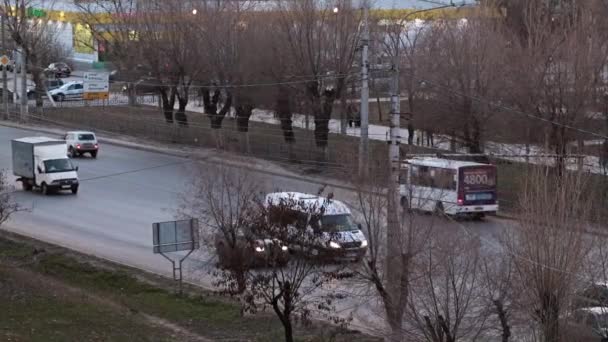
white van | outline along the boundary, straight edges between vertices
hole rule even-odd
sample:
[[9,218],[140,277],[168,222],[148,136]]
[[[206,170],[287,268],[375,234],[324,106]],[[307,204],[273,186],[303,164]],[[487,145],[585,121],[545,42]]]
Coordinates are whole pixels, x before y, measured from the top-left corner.
[[290,249],[304,251],[314,257],[323,257],[334,260],[341,259],[359,261],[366,254],[368,246],[367,240],[361,229],[352,216],[350,209],[343,202],[320,196],[295,192],[278,192],[267,194],[265,201],[266,208],[272,208],[273,206],[288,205],[290,209],[303,214],[296,218],[297,222],[293,222],[293,226],[299,229],[309,229],[314,231],[316,237],[310,246],[301,246],[299,242],[291,246]]

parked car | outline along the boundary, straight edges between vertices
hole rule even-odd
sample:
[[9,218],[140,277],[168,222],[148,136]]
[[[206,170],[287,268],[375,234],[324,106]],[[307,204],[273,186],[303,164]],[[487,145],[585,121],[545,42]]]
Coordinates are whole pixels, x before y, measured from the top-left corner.
[[278,239],[270,239],[258,236],[250,229],[242,229],[237,233],[235,248],[231,248],[223,233],[219,232],[215,235],[215,245],[220,267],[225,268],[234,267],[238,265],[242,265],[242,260],[250,267],[262,267],[271,265],[275,265],[281,267],[287,264],[289,260],[289,248]]
[[574,308],[594,307],[603,306],[608,307],[608,284],[604,282],[597,282],[585,288],[574,296],[572,304]]
[[69,131],[64,135],[64,139],[66,142],[68,155],[70,158],[74,158],[79,157],[86,153],[90,154],[92,158],[97,158],[99,146],[95,133],[88,131]]
[[70,67],[65,63],[61,62],[56,62],[58,63],[52,63],[45,69],[45,73],[47,76],[52,75],[53,75],[57,78],[64,77],[68,77],[70,76],[72,71]]
[[21,66],[18,62],[17,64],[12,58],[11,60],[7,66],[7,71],[12,72],[21,73]]
[[58,101],[61,102],[67,100],[73,100],[82,99],[84,93],[83,82],[77,81],[72,81],[74,82],[69,82],[65,84],[58,88],[49,91],[49,93],[52,97],[54,101]]
[[[60,79],[49,79],[44,81],[46,90],[50,91],[59,88],[64,85],[64,82]],[[35,97],[35,92],[36,92],[35,88],[29,88],[28,87],[27,92],[28,99],[34,99]],[[46,96],[46,92],[42,94],[43,97]]]
[[[12,91],[8,90],[5,91],[7,91],[8,103],[13,103],[14,97],[14,93]],[[2,98],[3,90],[4,89],[0,88],[0,103],[2,102]]]
[[571,316],[563,325],[564,341],[585,341],[608,342],[608,307],[588,307],[586,308],[581,308],[573,311]]
[[128,94],[130,91],[132,88],[135,94],[136,95],[146,95],[155,94],[159,93],[159,89],[161,82],[155,78],[149,77],[139,78],[137,81],[131,83],[125,84],[122,88],[123,93]]

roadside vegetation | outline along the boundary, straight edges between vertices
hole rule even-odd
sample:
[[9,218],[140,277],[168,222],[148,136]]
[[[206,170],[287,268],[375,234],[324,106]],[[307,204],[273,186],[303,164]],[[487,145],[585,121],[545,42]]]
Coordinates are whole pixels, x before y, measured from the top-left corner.
[[[64,249],[8,234],[0,239],[0,305],[3,309],[0,313],[0,341],[77,341],[88,340],[111,341],[202,341],[225,340],[254,341],[275,341],[283,336],[281,323],[270,315],[242,316],[238,303],[213,293],[186,286],[186,295],[180,296],[174,293],[173,283],[166,279],[68,251]],[[358,333],[320,325],[314,323],[308,327],[297,327],[295,331],[296,341],[352,340],[375,341]]]

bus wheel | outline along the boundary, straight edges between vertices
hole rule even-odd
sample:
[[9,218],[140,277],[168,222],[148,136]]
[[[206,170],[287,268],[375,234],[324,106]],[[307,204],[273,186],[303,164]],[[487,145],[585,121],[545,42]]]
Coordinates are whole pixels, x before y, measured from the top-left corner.
[[440,216],[445,216],[444,209],[442,202],[437,202],[435,206],[434,213],[435,215]]
[[473,215],[473,220],[478,221],[482,221],[485,216],[485,214],[483,213],[477,213]]

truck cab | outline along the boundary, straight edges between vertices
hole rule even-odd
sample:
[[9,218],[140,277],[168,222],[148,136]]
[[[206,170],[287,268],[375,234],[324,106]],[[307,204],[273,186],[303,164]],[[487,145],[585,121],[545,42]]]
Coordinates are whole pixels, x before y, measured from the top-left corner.
[[44,137],[28,137],[26,138],[12,140],[13,167],[13,173],[22,184],[24,190],[29,191],[35,187],[40,188],[42,193],[46,195],[51,191],[56,190],[69,190],[75,195],[78,191],[79,183],[77,174],[78,168],[73,165],[71,161],[67,156],[67,149],[65,141],[61,140]]

